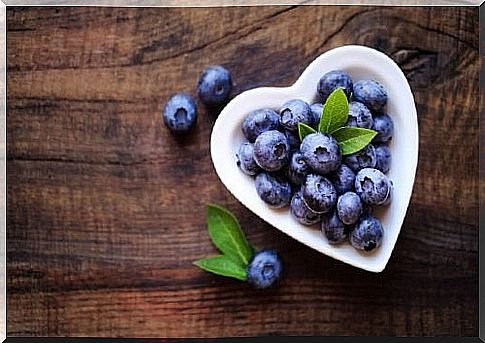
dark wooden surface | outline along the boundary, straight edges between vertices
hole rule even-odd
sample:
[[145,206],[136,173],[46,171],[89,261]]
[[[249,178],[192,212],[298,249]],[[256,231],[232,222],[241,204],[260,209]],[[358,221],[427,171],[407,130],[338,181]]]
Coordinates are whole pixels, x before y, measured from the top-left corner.
[[[7,330],[9,335],[183,337],[287,335],[478,335],[478,86],[478,8],[296,7],[264,7],[244,8],[126,9],[106,8],[8,8],[7,15],[8,108],[7,113],[7,219],[8,305]],[[184,90],[195,94],[195,85],[201,71],[210,64],[224,64],[234,73],[234,95],[246,89],[265,85],[284,86],[293,83],[309,62],[327,49],[349,43],[366,44],[391,55],[400,65],[408,77],[416,99],[420,129],[420,154],[414,193],[401,234],[386,270],[379,275],[362,271],[310,250],[261,221],[232,197],[216,176],[209,155],[209,136],[217,113],[201,108],[196,130],[185,139],[175,140],[162,125],[161,108],[171,93]],[[206,232],[205,205],[210,202],[222,204],[237,214],[248,237],[257,247],[274,247],[280,251],[286,267],[284,280],[278,289],[257,293],[242,283],[205,273],[193,266],[192,261],[215,252]],[[395,163],[407,163],[396,156]]]

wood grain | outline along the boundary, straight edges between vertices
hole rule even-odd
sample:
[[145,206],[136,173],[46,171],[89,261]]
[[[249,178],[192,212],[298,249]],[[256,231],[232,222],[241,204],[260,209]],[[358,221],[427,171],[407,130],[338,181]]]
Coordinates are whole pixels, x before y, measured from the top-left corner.
[[[7,183],[8,335],[28,336],[205,337],[271,335],[478,335],[478,182],[479,97],[478,8],[433,8],[325,6],[266,6],[218,8],[8,8],[7,15]],[[370,45],[393,57],[405,72],[413,90],[419,114],[420,154],[414,194],[395,251],[383,274],[366,273],[310,250],[264,223],[235,200],[217,178],[209,156],[209,136],[218,111],[207,111],[199,102],[200,116],[194,133],[183,139],[176,139],[165,130],[159,112],[171,93],[184,90],[193,93],[199,74],[208,64],[223,64],[233,71],[234,95],[259,85],[282,86],[292,84],[309,62],[327,49],[350,43]],[[205,273],[193,266],[192,261],[216,252],[205,231],[205,206],[209,201],[223,205],[236,213],[248,237],[257,247],[274,247],[282,253],[286,274],[280,288],[266,292],[255,292],[242,283]]]

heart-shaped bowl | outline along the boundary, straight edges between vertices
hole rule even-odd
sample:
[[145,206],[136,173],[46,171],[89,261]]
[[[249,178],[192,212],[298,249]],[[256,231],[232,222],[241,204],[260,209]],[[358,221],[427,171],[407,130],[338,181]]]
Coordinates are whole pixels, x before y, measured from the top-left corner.
[[[304,244],[322,253],[359,268],[373,272],[381,272],[385,267],[391,255],[400,231],[412,193],[418,157],[418,126],[416,109],[412,92],[405,76],[396,63],[386,55],[371,48],[362,46],[348,45],[329,50],[318,57],[307,67],[297,81],[291,87],[264,87],[248,90],[235,97],[221,112],[213,127],[210,146],[213,163],[218,176],[230,192],[244,205],[261,218],[276,228]],[[389,146],[392,154],[392,160],[388,176],[393,181],[394,189],[392,201],[389,206],[375,209],[374,214],[381,220],[384,231],[383,240],[380,247],[369,253],[358,251],[347,242],[338,246],[330,245],[321,231],[319,225],[309,226],[302,225],[293,218],[288,207],[281,209],[273,209],[261,200],[256,191],[253,178],[243,173],[236,164],[236,154],[241,144],[245,139],[241,130],[241,123],[250,112],[262,108],[271,108],[277,111],[289,99],[302,99],[310,104],[319,101],[316,89],[319,79],[327,72],[334,69],[344,69],[354,80],[373,79],[381,83],[388,92],[387,112],[394,121],[394,136]]]

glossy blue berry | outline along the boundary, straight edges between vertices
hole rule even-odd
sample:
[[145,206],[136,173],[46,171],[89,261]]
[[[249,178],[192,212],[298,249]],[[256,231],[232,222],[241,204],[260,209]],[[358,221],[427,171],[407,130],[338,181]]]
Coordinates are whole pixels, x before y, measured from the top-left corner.
[[283,270],[282,261],[275,250],[261,250],[254,255],[250,261],[247,268],[247,282],[254,287],[258,289],[265,289],[274,286],[280,278]]
[[376,158],[376,168],[384,173],[386,173],[389,171],[392,159],[390,150],[388,146],[384,144],[376,144],[375,146]]
[[265,108],[267,109],[259,109],[252,112],[245,118],[241,126],[242,132],[249,142],[254,142],[259,135],[264,132],[272,130],[277,130],[279,127],[279,115],[275,111]]
[[330,176],[330,180],[331,180],[338,194],[342,194],[346,192],[350,191],[354,189],[355,178],[355,174],[350,167],[342,163],[336,171]]
[[163,111],[163,120],[165,125],[175,134],[183,134],[188,132],[195,125],[197,118],[197,107],[193,97],[184,93],[177,93],[170,98],[166,104]]
[[254,159],[254,148],[253,144],[248,142],[241,143],[241,145],[237,154],[236,153],[237,160],[237,164],[242,171],[248,175],[253,176],[260,172],[261,168],[259,167]]
[[307,135],[303,140],[300,147],[302,153],[305,161],[314,172],[323,175],[333,172],[340,166],[342,158],[341,152],[337,142],[333,137],[327,134],[317,132]]
[[266,203],[270,206],[276,208],[280,208],[288,205],[290,202],[292,194],[291,185],[282,175],[273,173],[261,172],[256,176],[255,180],[255,184],[256,190],[260,198]]
[[301,189],[303,199],[307,205],[310,209],[317,213],[326,213],[330,211],[335,207],[337,199],[337,194],[334,187],[330,181],[324,177],[320,175],[314,174],[308,174],[306,179]]
[[210,107],[213,107],[221,105],[228,99],[232,88],[231,74],[226,68],[218,65],[208,67],[200,76],[197,89],[199,97],[204,104]]
[[355,101],[351,101],[349,105],[349,110],[348,117],[347,126],[363,128],[372,129],[374,125],[374,121],[370,110],[363,104]]
[[375,168],[377,160],[376,155],[375,148],[372,144],[368,144],[366,147],[356,153],[345,156],[344,160],[345,164],[351,168],[355,173],[361,169],[366,168]]
[[290,210],[294,218],[300,223],[304,225],[313,225],[321,221],[321,215],[313,211],[307,206],[302,197],[301,191],[294,194],[290,204]]
[[350,235],[350,241],[352,246],[358,250],[369,251],[373,250],[380,246],[382,242],[383,234],[383,229],[381,224],[379,220],[371,215],[367,215],[361,217],[354,229]]
[[330,244],[335,245],[340,244],[347,238],[348,234],[349,228],[345,226],[339,218],[336,212],[332,210],[332,212],[322,215],[321,229],[324,235],[327,239]]
[[337,201],[337,212],[338,216],[342,222],[346,225],[352,225],[356,223],[363,211],[363,207],[362,202],[360,198],[356,193],[352,192],[347,192],[340,196]]
[[277,171],[287,164],[289,157],[290,148],[285,135],[277,130],[272,130],[264,132],[258,136],[254,144],[254,158],[257,164],[263,169],[267,171]]
[[310,169],[304,160],[301,152],[296,149],[291,155],[287,171],[288,178],[292,183],[296,185],[300,185],[304,182],[306,177],[310,170]]
[[383,114],[374,116],[374,124],[373,129],[378,132],[373,141],[376,142],[387,142],[392,139],[394,128],[393,122],[390,116],[386,114]]
[[338,88],[343,88],[347,98],[350,98],[353,88],[353,83],[351,78],[348,73],[342,70],[332,70],[321,77],[318,83],[317,87],[317,91],[321,98],[324,103],[329,95]]
[[392,184],[387,176],[377,169],[371,168],[364,168],[357,173],[355,181],[355,191],[359,196],[363,202],[369,205],[386,205],[392,194],[393,188]]
[[381,84],[374,80],[363,80],[356,82],[353,86],[353,99],[358,102],[363,103],[370,110],[375,113],[382,113],[384,110],[387,103],[388,97],[387,92]]

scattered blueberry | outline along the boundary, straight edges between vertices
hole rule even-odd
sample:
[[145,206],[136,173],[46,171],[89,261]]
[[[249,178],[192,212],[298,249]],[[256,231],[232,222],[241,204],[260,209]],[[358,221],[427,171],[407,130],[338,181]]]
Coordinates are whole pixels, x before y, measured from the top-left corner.
[[304,182],[307,175],[309,171],[309,168],[305,161],[304,162],[303,156],[299,150],[292,152],[289,163],[287,173],[289,179],[292,183],[296,185],[300,185]]
[[334,245],[342,243],[347,237],[349,229],[345,226],[339,218],[336,212],[334,210],[333,212],[326,214],[325,213],[322,217],[321,229],[330,244]]
[[264,132],[258,136],[254,144],[254,158],[257,164],[263,169],[267,171],[277,171],[286,165],[288,161],[290,148],[285,135],[277,130],[272,130]]
[[344,160],[345,164],[346,164],[355,172],[361,169],[366,168],[374,168],[376,165],[376,155],[375,148],[372,144],[368,144],[365,148],[353,154],[347,155]]
[[320,175],[312,174],[308,174],[302,188],[302,195],[303,199],[307,205],[310,209],[317,213],[326,213],[334,208],[337,200],[337,194],[334,187],[330,181],[324,177]]
[[347,192],[339,197],[337,201],[337,213],[341,221],[346,225],[351,225],[356,223],[362,213],[363,209],[362,203],[360,197],[356,193],[352,192]]
[[279,115],[274,111],[270,109],[260,109],[250,113],[245,119],[242,124],[241,128],[244,135],[250,142],[254,142],[259,135],[264,132],[272,130],[277,130],[279,127]]
[[269,205],[275,208],[280,208],[286,206],[290,203],[291,197],[292,196],[291,187],[290,183],[286,180],[279,174],[272,174],[265,172],[261,172],[256,176],[255,180],[255,184],[257,192],[260,198]]
[[287,139],[290,149],[298,149],[300,145],[300,141],[299,137],[294,133],[286,130],[283,132]]
[[318,129],[318,124],[319,126],[321,115],[322,117],[323,109],[324,105],[321,103],[313,103],[310,108],[313,116],[313,123],[312,127],[316,129]]
[[386,105],[388,96],[384,88],[381,84],[374,80],[364,80],[356,82],[353,86],[353,99],[364,104],[372,111],[376,113],[381,113]]
[[394,129],[393,122],[391,118],[386,114],[381,114],[383,115],[376,115],[374,118],[374,124],[373,129],[378,132],[377,133],[376,137],[374,139],[375,142],[385,142],[389,141],[392,137]]
[[290,205],[290,211],[297,221],[304,225],[313,225],[321,221],[321,215],[313,211],[307,206],[302,197],[301,190],[293,195]]
[[204,104],[210,107],[218,106],[222,104],[227,100],[232,88],[231,74],[227,69],[221,66],[209,66],[202,74],[199,79],[197,89],[199,97]]
[[350,241],[353,247],[360,250],[369,251],[373,250],[378,247],[379,247],[382,241],[383,233],[382,225],[378,219],[370,215],[361,217],[352,233],[350,235]]
[[250,261],[247,268],[247,282],[257,289],[265,289],[275,285],[278,280],[280,279],[282,271],[282,262],[275,250],[261,250],[254,255]]
[[237,159],[237,164],[243,172],[248,175],[253,176],[257,174],[261,169],[257,164],[254,159],[254,147],[252,143],[246,142],[241,145],[237,154],[236,153]]
[[351,95],[353,90],[353,83],[351,78],[345,71],[339,70],[332,70],[321,77],[318,83],[317,87],[317,91],[324,103],[328,97],[332,92],[338,88],[342,88],[349,99]]
[[353,101],[349,103],[349,109],[347,126],[371,129],[373,128],[374,122],[372,115],[368,108],[363,104],[359,102]]
[[197,118],[197,108],[194,99],[190,95],[183,93],[177,93],[170,98],[166,104],[163,111],[163,119],[166,126],[175,134],[183,134],[187,132],[195,125]]
[[391,155],[390,150],[388,146],[384,144],[377,144],[376,146],[375,144],[376,160],[376,168],[384,173],[386,173],[389,171],[391,162]]
[[342,163],[336,171],[330,177],[338,194],[342,194],[346,192],[350,191],[354,189],[355,177],[355,173],[346,165]]
[[313,115],[311,111],[310,107],[307,103],[302,100],[294,99],[284,103],[280,111],[280,122],[281,126],[288,130],[293,132],[297,132],[299,122],[309,125],[313,125]]
[[369,205],[385,205],[391,195],[393,186],[387,176],[377,169],[369,168],[364,168],[357,173],[355,181],[355,192],[359,195],[363,202]]
[[307,135],[303,140],[301,144],[300,149],[303,155],[305,162],[309,165],[311,169],[317,173],[324,175],[334,171],[340,166],[342,157],[340,149],[335,138],[327,134],[317,132]]

